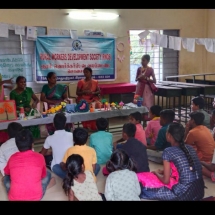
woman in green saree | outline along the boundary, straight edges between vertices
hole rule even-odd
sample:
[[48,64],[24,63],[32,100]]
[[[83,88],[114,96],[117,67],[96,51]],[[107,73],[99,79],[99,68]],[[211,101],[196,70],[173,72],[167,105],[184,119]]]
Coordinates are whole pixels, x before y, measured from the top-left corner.
[[[43,86],[41,94],[41,98],[40,98],[42,102],[46,102],[48,106],[48,110],[49,109],[53,106],[58,105],[62,102],[64,102],[69,103],[68,96],[68,86],[63,84],[57,84],[57,77],[55,72],[49,72],[47,75],[47,79],[48,83]],[[53,125],[53,123],[49,124],[46,124],[46,127],[50,135],[54,133],[55,129]],[[66,123],[66,131],[71,131],[71,128],[73,128],[73,124],[72,123],[68,123],[67,125]]]
[[[17,112],[19,115],[20,107],[24,107],[25,115],[28,116],[32,108],[34,109],[36,108],[38,103],[39,103],[39,100],[30,87],[26,87],[26,78],[23,76],[18,76],[16,80],[17,87],[13,90],[10,93],[10,98],[11,100],[15,100]],[[35,139],[36,138],[40,138],[40,131],[38,126],[31,126],[29,127],[25,127],[27,128],[31,131]],[[31,100],[33,100],[32,106],[31,104]]]

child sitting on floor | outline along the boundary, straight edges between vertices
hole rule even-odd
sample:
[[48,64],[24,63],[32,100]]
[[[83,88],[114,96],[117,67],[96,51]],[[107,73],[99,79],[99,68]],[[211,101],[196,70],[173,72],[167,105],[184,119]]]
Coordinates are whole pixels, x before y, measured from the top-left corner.
[[[134,138],[135,138],[140,141],[140,142],[146,146],[147,145],[145,131],[143,128],[142,123],[141,125],[142,117],[142,116],[140,112],[134,112],[129,115],[129,122],[135,125],[136,126],[136,130]],[[118,148],[121,147],[121,142],[126,141],[122,138],[113,143],[114,147],[114,148]]]
[[77,154],[71,154],[67,159],[66,164],[67,172],[66,176],[63,181],[63,186],[62,186],[65,192],[68,197],[69,201],[75,201],[73,200],[84,201],[90,200],[97,201],[102,201],[102,196],[99,194],[96,183],[95,183],[93,174],[89,170],[85,170],[83,157]]
[[89,146],[95,149],[97,158],[97,163],[101,165],[106,163],[109,160],[113,150],[113,134],[110,134],[112,133],[104,131],[107,129],[108,125],[108,120],[104,118],[100,118],[96,120],[96,126],[98,130],[98,131],[90,135]]
[[1,145],[0,150],[0,170],[3,176],[4,176],[4,169],[8,161],[12,154],[13,154],[19,151],[16,144],[15,139],[16,134],[23,129],[22,125],[20,123],[14,122],[10,122],[7,128],[8,134],[10,139],[6,141],[6,142]]
[[107,169],[110,173],[107,178],[106,180],[105,191],[105,199],[114,201],[112,200],[118,201],[122,200],[126,201],[130,200],[136,201],[140,201],[140,197],[139,196],[141,192],[140,184],[137,177],[136,173],[136,168],[133,161],[128,155],[126,152],[121,149],[116,149],[118,150],[114,151],[110,159],[111,160],[107,162],[106,167]]
[[147,146],[147,151],[148,159],[151,161],[162,164],[163,162],[162,158],[162,154],[164,149],[171,146],[169,142],[167,141],[166,136],[166,132],[169,124],[173,122],[175,117],[175,113],[173,110],[169,109],[165,109],[160,112],[160,125],[163,127],[159,130],[157,138],[154,145],[151,145]]
[[47,189],[56,184],[55,178],[51,178],[51,174],[46,168],[45,160],[43,155],[42,155],[37,152],[32,151],[33,143],[33,137],[32,133],[28,130],[22,130],[16,134],[15,139],[17,147],[19,151],[13,154],[8,161],[6,166],[4,169],[5,175],[3,178],[3,182],[6,188],[8,195],[9,200],[17,201],[24,200],[24,201],[37,200],[35,201],[41,200]]
[[162,109],[162,107],[158,105],[155,105],[150,107],[149,116],[150,120],[151,119],[147,124],[147,126],[145,130],[146,138],[148,146],[149,145],[154,145],[157,138],[158,134],[159,131],[162,126],[160,124],[160,113]]
[[78,154],[82,156],[84,160],[85,170],[87,170],[91,171],[94,176],[94,177],[96,181],[96,177],[95,176],[99,173],[100,169],[100,165],[98,164],[97,163],[96,151],[91,147],[87,146],[86,144],[88,137],[88,133],[86,129],[82,128],[76,128],[73,133],[74,146],[71,147],[67,149],[63,158],[63,161],[59,164],[57,164],[55,165],[53,170],[55,174],[56,174],[63,179],[66,177],[66,162],[68,157],[73,154]]
[[[147,150],[145,145],[135,138],[134,138],[136,131],[136,126],[132,123],[127,123],[123,125],[122,134],[122,138],[127,141],[126,142],[122,144],[120,144],[120,148],[126,152],[129,156],[130,157],[134,160],[136,168],[137,168],[137,173],[142,172],[148,172],[150,171],[149,167],[148,158],[146,150]],[[109,173],[106,167],[103,167],[102,171],[103,173],[103,175],[107,176]]]

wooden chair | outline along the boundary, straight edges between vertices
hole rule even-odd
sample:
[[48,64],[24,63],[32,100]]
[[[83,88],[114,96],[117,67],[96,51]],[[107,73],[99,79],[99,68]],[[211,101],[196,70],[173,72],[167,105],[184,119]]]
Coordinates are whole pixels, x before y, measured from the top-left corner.
[[73,103],[76,103],[77,96],[76,95],[77,82],[72,82],[68,84],[68,97],[71,99],[73,99]]

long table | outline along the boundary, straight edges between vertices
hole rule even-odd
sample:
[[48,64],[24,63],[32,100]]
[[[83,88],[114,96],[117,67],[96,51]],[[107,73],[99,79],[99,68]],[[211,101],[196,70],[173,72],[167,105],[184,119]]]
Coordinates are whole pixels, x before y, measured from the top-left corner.
[[215,85],[200,84],[190,83],[181,82],[165,81],[160,81],[159,83],[163,85],[169,86],[176,85],[181,85],[188,86],[199,87],[200,89],[200,94],[204,95],[202,96],[209,95],[214,95],[215,93]]
[[102,97],[104,95],[109,95],[109,102],[118,102],[123,101],[124,103],[128,103],[132,102],[134,97],[134,93],[136,90],[136,84],[126,83],[115,83],[111,84],[99,84],[99,86],[101,93]]
[[[121,116],[127,116],[132,113],[138,111],[143,114],[146,113],[148,113],[148,109],[144,106],[141,107],[131,108],[127,107],[123,107],[123,109],[107,111],[101,110],[96,110],[95,112],[75,113],[67,114],[66,112],[67,122],[68,123],[72,123],[79,122],[83,121],[94,120],[101,117],[108,118],[106,119]],[[44,118],[39,118],[27,120],[18,120],[14,121],[2,122],[0,124],[0,130],[8,129],[7,128],[9,123],[12,122],[17,122],[21,124],[22,124],[23,127],[29,126],[46,124],[53,123],[54,115],[53,116],[49,116]]]

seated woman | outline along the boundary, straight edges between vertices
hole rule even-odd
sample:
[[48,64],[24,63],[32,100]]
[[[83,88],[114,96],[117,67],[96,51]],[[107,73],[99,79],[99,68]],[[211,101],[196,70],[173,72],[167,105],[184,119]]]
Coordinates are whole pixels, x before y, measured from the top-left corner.
[[[57,77],[55,72],[50,72],[47,74],[47,78],[48,84],[45,84],[42,89],[41,96],[40,100],[43,102],[46,102],[48,106],[48,109],[52,107],[53,106],[58,105],[62,102],[64,102],[68,103],[68,86],[63,84],[57,84]],[[52,123],[50,124],[46,124],[46,127],[50,135],[54,133],[55,129]],[[71,129],[73,126],[73,124],[72,123],[68,123],[67,125],[66,123],[66,129],[67,131],[71,131]]]
[[[84,100],[89,103],[99,101],[100,97],[99,99],[100,90],[98,85],[98,81],[92,78],[92,70],[90,67],[86,67],[83,71],[84,73],[85,79],[78,81],[76,93],[77,97],[76,102],[78,103],[81,101],[79,100]],[[94,120],[90,120],[92,121],[88,121],[82,122],[83,127],[87,129],[93,130],[97,130],[96,125],[96,121]]]
[[183,201],[200,200],[204,197],[204,182],[202,174],[202,169],[200,161],[195,151],[191,146],[184,144],[183,140],[184,136],[185,129],[181,124],[174,122],[169,125],[167,131],[166,136],[167,140],[171,143],[171,147],[166,148],[163,152],[163,165],[164,169],[149,173],[138,173],[138,179],[142,186],[141,197],[142,199],[161,200]]
[[[16,88],[10,92],[10,98],[11,100],[15,100],[17,111],[17,112],[19,115],[20,107],[24,107],[25,115],[28,116],[32,108],[34,109],[36,108],[38,103],[39,103],[39,100],[30,87],[26,87],[26,78],[23,76],[18,76],[16,80]],[[33,137],[35,138],[39,138],[40,136],[40,131],[38,126],[31,126],[27,128],[33,133]],[[32,106],[31,104],[31,100],[33,100]]]

